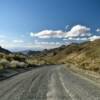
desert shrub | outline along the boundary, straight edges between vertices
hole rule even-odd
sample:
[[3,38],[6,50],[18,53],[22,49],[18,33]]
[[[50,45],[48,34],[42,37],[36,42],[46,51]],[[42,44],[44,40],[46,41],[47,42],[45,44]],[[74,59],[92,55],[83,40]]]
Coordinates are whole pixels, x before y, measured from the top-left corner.
[[9,66],[9,61],[5,59],[1,59],[0,62],[0,66],[3,68],[8,68]]
[[1,60],[4,56],[1,52],[0,54],[0,58]]
[[90,68],[90,70],[97,72],[100,70],[100,68],[97,66],[93,66],[95,67]]
[[17,66],[19,62],[17,61],[12,61],[11,60],[10,65],[12,68],[16,68],[16,66]]
[[19,66],[19,68],[23,68],[27,67],[27,64],[23,62],[19,62],[18,67],[17,65],[17,69]]
[[13,60],[12,62],[11,60],[10,66],[13,68],[26,67],[28,65],[23,62],[21,62]]
[[14,59],[12,57],[8,56],[5,58],[9,61],[12,61]]
[[16,54],[13,58],[13,59],[18,61],[21,62],[25,62],[26,58],[25,60],[25,57],[17,55]]

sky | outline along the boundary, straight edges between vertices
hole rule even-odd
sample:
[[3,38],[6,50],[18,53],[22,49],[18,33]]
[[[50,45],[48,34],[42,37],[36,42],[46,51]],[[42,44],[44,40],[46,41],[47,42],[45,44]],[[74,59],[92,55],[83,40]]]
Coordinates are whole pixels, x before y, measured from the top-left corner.
[[10,50],[16,50],[14,51],[21,50],[30,50],[28,49],[35,50],[41,50],[47,48],[47,49],[54,48],[60,46],[64,44],[66,45],[73,42],[79,42],[88,41],[86,40],[92,41],[100,38],[100,0],[0,0],[0,44],[1,46]]

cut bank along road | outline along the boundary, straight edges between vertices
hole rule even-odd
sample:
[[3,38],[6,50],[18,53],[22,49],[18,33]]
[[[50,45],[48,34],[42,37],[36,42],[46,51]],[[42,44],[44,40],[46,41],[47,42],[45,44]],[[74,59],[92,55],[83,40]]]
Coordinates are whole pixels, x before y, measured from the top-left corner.
[[69,70],[70,69],[65,69],[63,65],[57,65],[53,66],[47,66],[32,70],[15,76],[6,80],[0,82],[0,100],[100,100],[100,87],[94,84],[90,81],[82,77],[81,77],[75,73]]

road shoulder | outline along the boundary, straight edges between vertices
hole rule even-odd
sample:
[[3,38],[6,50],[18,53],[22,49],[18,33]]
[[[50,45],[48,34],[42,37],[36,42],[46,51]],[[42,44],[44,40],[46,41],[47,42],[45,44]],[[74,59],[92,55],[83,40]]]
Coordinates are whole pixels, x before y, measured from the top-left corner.
[[69,66],[69,65],[65,65],[64,67],[65,69],[69,69],[72,73],[88,81],[100,87],[100,74],[90,71],[88,71],[81,69],[78,68],[73,66],[74,65],[70,65],[71,66],[70,67],[66,67]]

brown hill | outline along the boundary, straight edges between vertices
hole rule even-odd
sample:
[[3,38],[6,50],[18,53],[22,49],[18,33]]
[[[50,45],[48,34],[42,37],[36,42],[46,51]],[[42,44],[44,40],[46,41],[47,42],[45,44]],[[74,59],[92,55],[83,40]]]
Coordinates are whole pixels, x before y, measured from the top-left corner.
[[69,45],[66,46],[64,45],[58,48],[53,49],[49,50],[45,50],[40,53],[40,55],[36,56],[31,57],[33,58],[33,63],[35,60],[35,63],[52,64],[58,64],[65,63],[63,64],[70,63],[76,65],[76,66],[87,70],[100,71],[100,39],[97,39],[99,40],[85,42],[80,44],[73,43]]

